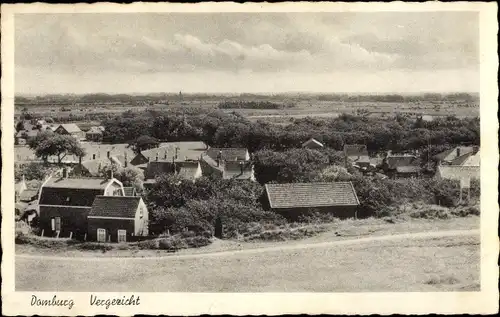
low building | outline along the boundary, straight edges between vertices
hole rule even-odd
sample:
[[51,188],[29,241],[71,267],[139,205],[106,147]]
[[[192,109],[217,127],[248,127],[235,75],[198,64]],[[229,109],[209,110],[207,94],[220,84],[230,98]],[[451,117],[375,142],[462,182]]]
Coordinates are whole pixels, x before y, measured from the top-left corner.
[[348,218],[357,217],[357,209],[359,202],[356,192],[351,182],[334,182],[330,183],[300,183],[278,184],[265,184],[266,195],[263,202],[264,208],[277,212],[288,218],[296,219],[301,215],[314,211],[329,213],[340,218]]
[[85,133],[86,139],[87,141],[100,142],[102,141],[103,137],[104,127],[100,126],[93,126]]
[[145,172],[146,187],[152,184],[156,178],[162,175],[168,174],[173,175],[177,175],[181,178],[185,180],[189,180],[194,181],[198,178],[202,176],[202,170],[199,161],[181,161],[177,162],[173,161],[156,160],[148,163],[146,167]]
[[225,162],[222,168],[222,179],[229,179],[246,180],[255,181],[254,168],[252,162],[245,162],[242,161],[238,162]]
[[469,188],[472,180],[480,180],[480,166],[470,166],[448,165],[441,165],[437,167],[435,177],[439,180],[445,180],[443,179],[452,180],[456,180],[460,181],[462,188]]
[[130,161],[131,165],[138,166],[145,164],[151,161],[159,160],[168,161],[179,161],[198,160],[207,149],[206,143],[199,141],[194,142],[172,142],[164,143],[161,147],[145,150],[138,154]]
[[71,178],[67,177],[67,171],[64,169],[63,176],[59,178],[51,177],[46,180],[41,187],[39,196],[40,228],[44,230],[44,236],[50,236],[57,233],[61,236],[69,236],[70,232],[77,234],[82,234],[86,232],[87,228],[87,218],[95,198],[100,195],[109,196],[124,196],[122,183],[113,178],[108,179],[100,178]]
[[56,128],[54,132],[63,135],[69,135],[73,136],[76,140],[81,140],[85,139],[85,134],[77,125],[73,123],[68,123],[70,124],[61,124]]
[[245,148],[211,148],[206,151],[206,155],[209,156],[212,160],[217,161],[217,160],[222,161],[246,161],[250,160],[250,156],[249,151]]
[[466,161],[467,161],[469,157],[476,155],[479,151],[479,146],[458,146],[453,148],[452,148],[442,152],[434,156],[434,157],[438,164],[443,165],[462,165]]
[[148,236],[148,211],[146,206],[141,197],[133,196],[97,196],[92,205],[88,217],[88,225],[87,232],[89,240],[101,242],[124,242],[129,241],[138,236]]
[[345,166],[347,167],[350,165],[355,165],[361,168],[368,169],[370,166],[370,158],[367,149],[366,145],[349,145],[345,144],[343,150],[344,154]]
[[303,143],[302,146],[303,148],[314,149],[320,149],[324,147],[324,145],[320,142],[317,140],[313,138],[310,138],[310,139]]
[[384,158],[382,164],[382,168],[385,174],[389,177],[394,179],[397,178],[403,178],[420,177],[422,173],[421,163],[420,159],[413,155],[391,155]]

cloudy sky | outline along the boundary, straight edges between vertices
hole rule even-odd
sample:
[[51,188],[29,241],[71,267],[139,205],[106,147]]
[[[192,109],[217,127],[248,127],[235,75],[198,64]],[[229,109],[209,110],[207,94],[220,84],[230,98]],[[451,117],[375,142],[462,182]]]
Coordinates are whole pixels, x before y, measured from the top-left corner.
[[15,19],[15,92],[28,94],[105,92],[109,93],[186,92],[397,92],[403,93],[463,91],[474,92],[479,90],[479,23],[477,13],[468,12],[376,13],[216,13],[66,14],[16,14]]

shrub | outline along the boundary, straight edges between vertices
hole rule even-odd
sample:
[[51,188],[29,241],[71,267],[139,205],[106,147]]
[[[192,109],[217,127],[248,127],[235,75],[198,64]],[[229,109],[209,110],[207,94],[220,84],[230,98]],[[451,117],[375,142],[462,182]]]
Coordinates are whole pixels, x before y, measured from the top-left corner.
[[85,243],[81,243],[78,245],[78,249],[83,250],[100,251],[104,252],[109,251],[113,249],[113,245],[109,244],[100,243],[90,242],[83,242]]
[[426,209],[424,206],[424,208],[416,210],[410,212],[410,217],[414,218],[435,219],[447,219],[451,216],[448,208],[437,206],[428,206]]
[[159,249],[171,251],[174,251],[182,249],[188,248],[189,246],[185,239],[179,236],[172,236],[172,237],[160,239],[159,242]]

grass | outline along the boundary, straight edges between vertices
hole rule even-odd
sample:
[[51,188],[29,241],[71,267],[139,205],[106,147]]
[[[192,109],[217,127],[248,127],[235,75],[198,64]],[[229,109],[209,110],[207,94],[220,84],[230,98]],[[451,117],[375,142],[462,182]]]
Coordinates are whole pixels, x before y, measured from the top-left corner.
[[119,291],[228,292],[294,292],[299,291],[330,292],[409,291],[478,291],[480,266],[479,237],[457,237],[448,238],[388,241],[313,248],[291,249],[257,253],[244,253],[220,256],[202,256],[195,258],[183,258],[173,257],[158,259],[110,260],[95,262],[91,259],[83,259],[76,261],[52,260],[41,260],[21,258],[16,258],[16,291]]

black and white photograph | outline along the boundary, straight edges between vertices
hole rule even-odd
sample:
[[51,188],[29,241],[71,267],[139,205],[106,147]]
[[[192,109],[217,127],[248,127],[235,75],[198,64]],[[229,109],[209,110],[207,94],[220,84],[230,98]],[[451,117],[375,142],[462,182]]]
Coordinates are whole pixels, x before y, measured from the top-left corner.
[[[115,11],[79,10],[15,12],[9,19],[12,40],[2,41],[2,69],[7,55],[12,58],[11,81],[11,101],[2,100],[2,162],[10,166],[11,183],[2,177],[2,201],[12,203],[8,209],[2,203],[2,219],[13,219],[8,241],[12,241],[12,291],[30,294],[25,304],[32,309],[57,308],[69,315],[80,304],[58,292],[90,292],[84,303],[112,310],[114,305],[141,305],[142,293],[390,293],[469,294],[484,291],[484,217],[498,221],[497,196],[484,197],[486,191],[497,195],[498,136],[485,137],[485,131],[498,132],[496,97],[483,101],[484,43],[481,39],[481,12],[496,5],[456,10],[450,3],[450,10],[333,10],[248,11],[182,10]],[[498,256],[498,242],[491,244],[490,255]],[[127,295],[114,297],[99,295],[107,292]]]

